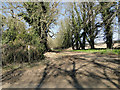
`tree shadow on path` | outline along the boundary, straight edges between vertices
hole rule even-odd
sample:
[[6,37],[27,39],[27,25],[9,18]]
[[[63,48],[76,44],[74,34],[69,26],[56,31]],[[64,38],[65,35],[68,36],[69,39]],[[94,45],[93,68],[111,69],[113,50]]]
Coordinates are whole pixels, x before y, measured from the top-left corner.
[[[62,57],[62,59],[60,58],[60,60],[63,64],[60,65],[60,66],[56,63],[50,63],[46,64],[46,68],[45,68],[41,79],[36,89],[38,89],[42,87],[42,86],[44,86],[42,85],[47,83],[47,79],[52,77],[49,76],[54,76],[54,73],[49,74],[50,71],[57,71],[56,76],[60,76],[64,77],[65,80],[72,86],[76,89],[78,90],[81,89],[83,90],[84,88],[83,82],[85,82],[89,83],[91,86],[94,81],[98,82],[97,84],[96,82],[97,85],[94,84],[94,87],[96,86],[96,89],[98,84],[98,87],[102,84],[103,85],[104,85],[109,88],[109,87],[113,87],[113,86],[117,88],[120,88],[120,86],[118,82],[117,84],[116,82],[118,81],[119,82],[119,77],[120,73],[118,70],[118,69],[108,66],[111,64],[106,65],[106,64],[100,62],[103,62],[103,60],[99,61],[95,56],[89,56],[89,57],[92,60],[87,60],[86,57],[88,58],[88,57],[87,55],[82,56],[82,58],[85,58],[81,60],[81,55],[71,55],[73,56]],[[62,60],[65,61],[63,60],[67,59],[69,59],[67,60],[71,62],[71,65],[69,66],[73,67],[69,70],[64,68],[66,66],[67,62],[63,63]],[[114,64],[119,64],[117,59],[117,63],[113,58],[113,61],[108,59],[109,60],[104,60],[104,62]],[[110,77],[109,74],[110,74],[113,75],[111,74],[112,73],[116,77]],[[83,81],[82,77],[83,79],[85,76],[86,80],[87,81]],[[92,78],[93,82],[91,82],[91,83],[90,82],[89,80],[91,80]],[[92,72],[91,69],[94,68],[94,69]],[[84,62],[85,62],[85,64],[81,64]],[[99,72],[95,72],[97,71],[99,70]],[[69,78],[65,77],[68,76]],[[117,73],[118,75],[115,74]],[[57,61],[59,61],[58,59]],[[80,66],[79,64],[80,62]],[[107,72],[111,72],[109,73]],[[81,78],[80,76],[81,74]],[[89,84],[88,86],[89,88]],[[52,81],[51,82],[52,84]],[[105,81],[107,82],[104,82]]]

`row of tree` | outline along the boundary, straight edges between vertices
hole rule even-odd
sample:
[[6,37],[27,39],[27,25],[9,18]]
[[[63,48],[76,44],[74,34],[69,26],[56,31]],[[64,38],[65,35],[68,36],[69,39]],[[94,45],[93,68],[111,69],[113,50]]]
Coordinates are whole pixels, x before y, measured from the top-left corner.
[[[102,31],[103,36],[104,34],[104,39],[106,44],[109,49],[113,48],[113,34],[114,30],[113,29],[113,25],[115,18],[119,18],[118,17],[119,8],[118,10],[119,2],[96,2],[98,3],[92,2],[82,2],[80,3],[72,3],[68,4],[72,7],[66,12],[69,12],[69,20],[66,21],[68,21],[67,23],[64,19],[64,27],[61,23],[61,27],[62,27],[60,31],[57,35],[56,41],[59,41],[59,43],[61,43],[61,46],[58,47],[64,47],[64,48],[72,46],[72,49],[85,49],[86,42],[88,42],[92,50],[93,49],[95,48],[95,39],[98,38],[99,33]],[[69,36],[69,33],[71,33],[71,36]],[[61,42],[58,39],[61,38]],[[67,31],[67,35],[66,33]],[[68,38],[70,39],[67,39]],[[68,43],[69,42],[71,43]]]

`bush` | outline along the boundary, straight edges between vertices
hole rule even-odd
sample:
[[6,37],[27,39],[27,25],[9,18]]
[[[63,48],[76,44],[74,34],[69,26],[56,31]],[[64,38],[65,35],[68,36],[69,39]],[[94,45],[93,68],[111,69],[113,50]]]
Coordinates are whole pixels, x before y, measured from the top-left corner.
[[44,55],[44,46],[42,44],[36,45],[30,45],[30,50],[28,50],[28,45],[27,44],[23,44],[25,43],[21,41],[13,41],[15,42],[11,42],[7,44],[2,46],[3,50],[2,51],[2,62],[3,66],[9,63],[9,64],[12,63],[17,63],[28,62],[32,62],[36,60],[38,61],[39,60],[43,59],[44,57],[43,53]]

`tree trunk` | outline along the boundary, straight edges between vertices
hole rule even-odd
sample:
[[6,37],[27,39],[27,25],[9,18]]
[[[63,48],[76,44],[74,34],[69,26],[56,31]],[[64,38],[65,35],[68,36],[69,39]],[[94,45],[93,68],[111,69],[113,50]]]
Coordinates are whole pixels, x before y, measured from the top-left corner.
[[78,42],[77,40],[76,42],[76,50],[78,50],[79,49]]
[[109,29],[111,29],[110,26],[107,26],[106,31],[105,29],[106,39],[107,48],[111,49],[113,44],[112,38],[113,34],[111,30]]
[[72,32],[71,41],[72,49],[75,50],[74,45],[74,39],[73,34],[74,36],[73,31],[72,29]]
[[85,43],[86,33],[84,31],[83,36],[83,38],[82,49],[85,49]]
[[75,42],[76,40],[76,50],[79,50],[80,48],[80,43],[81,41],[79,39],[79,35],[80,34],[76,33]]
[[94,44],[94,40],[93,37],[90,41],[90,43],[91,49],[95,49]]
[[106,38],[106,42],[108,50],[109,49],[111,49],[113,44],[112,38],[112,34],[109,34]]
[[46,52],[47,51],[49,50],[47,43],[47,31],[45,31],[45,40],[44,43]]
[[75,50],[74,46],[74,42],[72,37],[72,49]]

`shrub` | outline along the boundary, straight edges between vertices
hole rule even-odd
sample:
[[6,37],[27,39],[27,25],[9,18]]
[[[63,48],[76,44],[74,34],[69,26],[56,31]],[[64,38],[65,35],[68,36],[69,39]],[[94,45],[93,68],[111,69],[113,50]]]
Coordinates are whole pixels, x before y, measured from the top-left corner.
[[43,53],[44,55],[44,46],[42,44],[36,45],[38,46],[34,45],[30,45],[30,50],[28,50],[28,45],[21,41],[13,41],[15,42],[11,42],[7,44],[2,46],[3,50],[2,51],[2,62],[3,66],[9,63],[17,63],[28,62],[32,62],[36,60],[38,61],[39,60],[43,59],[44,57]]

